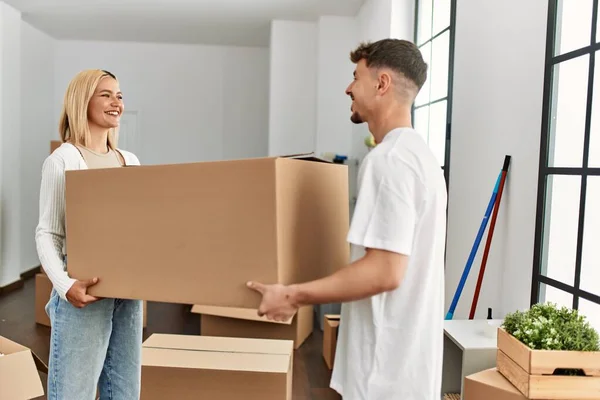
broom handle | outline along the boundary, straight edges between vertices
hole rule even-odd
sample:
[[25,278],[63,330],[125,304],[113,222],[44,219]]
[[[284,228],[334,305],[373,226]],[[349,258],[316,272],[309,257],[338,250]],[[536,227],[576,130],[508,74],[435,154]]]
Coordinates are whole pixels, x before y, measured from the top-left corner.
[[500,173],[495,184],[492,195],[489,202],[482,221],[477,235],[464,269],[449,310],[446,315],[445,320],[453,320],[454,313],[463,290],[481,241],[483,235],[487,226],[497,195],[502,174]]
[[495,225],[502,196],[511,157],[507,155],[505,157],[497,200],[495,204],[487,239],[477,283],[469,317],[472,321],[474,317],[477,306],[479,296],[484,275],[492,239],[495,227]]

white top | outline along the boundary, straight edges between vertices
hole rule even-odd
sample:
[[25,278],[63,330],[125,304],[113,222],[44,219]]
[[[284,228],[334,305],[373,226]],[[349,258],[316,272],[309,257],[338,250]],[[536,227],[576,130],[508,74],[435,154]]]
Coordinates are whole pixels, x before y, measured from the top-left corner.
[[[87,169],[87,165],[78,149],[73,144],[64,143],[59,147],[43,162],[41,181],[39,208],[39,221],[36,231],[35,236],[38,255],[42,266],[60,297],[66,300],[66,293],[75,281],[68,276],[64,262],[65,246],[65,171],[70,170],[76,170]],[[119,150],[125,160],[125,165],[140,165],[138,158],[133,154],[123,150]]]
[[367,299],[342,305],[338,341],[331,387],[342,395],[345,400],[389,400],[394,399],[439,400],[441,392],[444,314],[444,261],[447,194],[442,170],[428,146],[417,132],[410,128],[399,128],[388,133],[380,144],[368,153],[359,169],[358,184],[359,194],[348,238],[352,245],[353,259],[362,257],[365,247],[376,248],[409,255],[409,263],[402,283],[396,290],[377,295]]

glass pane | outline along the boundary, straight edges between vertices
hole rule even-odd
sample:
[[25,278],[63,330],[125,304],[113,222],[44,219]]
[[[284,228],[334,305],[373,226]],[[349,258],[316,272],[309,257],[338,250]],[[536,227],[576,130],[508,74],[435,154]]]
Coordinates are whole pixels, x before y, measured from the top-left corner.
[[580,286],[583,290],[600,296],[600,245],[600,207],[600,176],[589,176],[587,182],[586,202],[582,254],[581,277]]
[[431,75],[431,102],[447,96],[449,76],[448,77],[449,53],[449,44],[450,32],[448,30],[433,41],[432,50]]
[[414,127],[417,132],[422,135],[422,136],[426,142],[428,141],[429,131],[429,106],[425,106],[415,110],[414,115],[415,120],[414,123]]
[[580,298],[579,303],[578,310],[580,314],[585,316],[587,321],[589,322],[592,327],[600,333],[600,305],[582,298]]
[[424,104],[429,103],[430,99],[431,72],[431,52],[432,46],[430,41],[429,43],[421,47],[420,50],[424,59],[428,66],[428,76],[423,86],[420,91],[415,100],[415,104],[416,106]]
[[557,4],[557,18],[555,51],[555,55],[563,54],[590,45],[591,33],[592,10],[593,0],[559,0]]
[[440,166],[444,166],[445,150],[446,123],[447,121],[446,115],[447,111],[447,101],[442,101],[431,105],[429,127],[429,146],[438,160]]
[[567,176],[555,175],[548,177],[547,184],[544,235],[544,243],[543,247],[545,256],[542,263],[542,274],[548,277],[572,286],[574,282],[577,234],[579,217],[580,190],[581,176]]
[[419,45],[428,40],[432,37],[432,8],[433,0],[418,0],[418,28],[417,43]]
[[434,0],[433,9],[433,36],[450,26],[451,0]]
[[589,151],[588,166],[593,167],[600,167],[600,52],[595,52],[594,84],[593,95],[593,101],[592,106],[590,140]]
[[555,83],[551,109],[549,159],[548,166],[563,167],[582,167],[582,162],[586,112],[589,54],[559,64],[554,67],[554,79]]
[[540,286],[540,290],[539,303],[545,303],[549,302],[557,304],[559,308],[565,306],[572,310],[573,304],[573,296],[569,293],[561,290],[552,286],[541,283]]

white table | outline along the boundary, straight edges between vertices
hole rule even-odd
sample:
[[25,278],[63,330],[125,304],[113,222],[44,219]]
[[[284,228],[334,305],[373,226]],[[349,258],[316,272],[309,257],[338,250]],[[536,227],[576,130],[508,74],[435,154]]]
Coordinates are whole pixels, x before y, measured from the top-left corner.
[[[464,378],[469,375],[496,366],[497,342],[496,328],[489,329],[488,320],[445,320],[444,325],[444,349],[443,364],[442,393],[460,393],[462,397]],[[498,327],[503,320],[491,320]]]

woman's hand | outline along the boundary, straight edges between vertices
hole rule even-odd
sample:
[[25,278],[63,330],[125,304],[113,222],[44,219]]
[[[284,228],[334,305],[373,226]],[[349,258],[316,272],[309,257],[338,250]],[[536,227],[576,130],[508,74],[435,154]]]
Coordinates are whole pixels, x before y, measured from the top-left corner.
[[101,299],[87,294],[87,289],[92,286],[98,283],[98,278],[94,278],[89,280],[83,281],[76,281],[66,293],[66,297],[70,304],[77,308],[82,308]]

